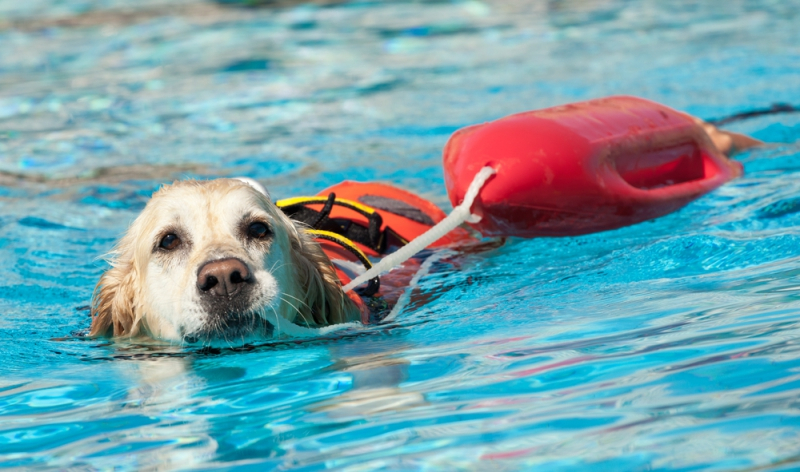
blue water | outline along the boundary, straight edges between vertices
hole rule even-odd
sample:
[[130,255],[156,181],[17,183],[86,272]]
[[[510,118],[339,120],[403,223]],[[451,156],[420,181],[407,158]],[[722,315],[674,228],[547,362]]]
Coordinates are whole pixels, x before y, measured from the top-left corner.
[[330,2],[281,8],[244,9],[196,1],[4,0],[0,2],[0,322],[0,466],[7,467],[161,469],[536,470],[797,470],[800,466],[800,114],[756,118],[731,126],[773,144],[739,156],[747,175],[662,219],[606,233],[563,239],[511,240],[495,251],[444,257],[413,292],[411,302],[394,322],[305,342],[277,341],[235,349],[148,347],[76,337],[89,323],[87,304],[106,263],[101,259],[159,185],[177,178],[247,175],[261,180],[278,197],[311,193],[344,179],[388,181],[447,205],[440,165],[441,148],[454,129],[520,111],[618,93],[647,97],[709,119],[781,102],[800,103],[800,1],[768,1],[550,0]]

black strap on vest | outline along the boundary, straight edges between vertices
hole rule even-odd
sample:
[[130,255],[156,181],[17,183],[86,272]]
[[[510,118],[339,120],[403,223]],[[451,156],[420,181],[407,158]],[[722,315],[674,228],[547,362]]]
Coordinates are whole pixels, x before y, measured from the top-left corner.
[[[372,208],[366,205],[341,199],[337,199],[335,193],[331,192],[327,197],[302,197],[277,201],[278,207],[288,216],[309,226],[310,228],[335,233],[371,249],[380,254],[385,254],[387,247],[387,237],[386,232],[380,229],[383,223],[381,215]],[[334,206],[342,206],[363,215],[368,220],[368,226],[364,226],[349,219],[341,218],[330,218],[330,213]],[[319,211],[310,208],[306,205],[324,203],[323,208]]]
[[[362,251],[351,241],[335,233],[322,230],[310,229],[306,231],[316,238],[321,239],[335,243],[355,256],[362,263],[367,271],[372,267],[372,263]],[[366,297],[372,297],[380,290],[380,280],[377,276],[369,280],[368,285],[362,289],[355,289],[359,295]]]
[[[379,254],[386,253],[386,238],[384,233],[380,231],[383,222],[380,214],[370,207],[359,203],[338,199],[332,191],[327,198],[321,197],[301,197],[282,200],[275,203],[286,215],[295,220],[304,223],[310,228],[308,232],[316,238],[332,242],[340,246],[357,257],[367,270],[373,266],[367,257],[353,242],[359,243],[373,250]],[[364,216],[368,222],[367,227],[348,219],[340,218],[330,218],[330,213],[335,205],[346,207]],[[357,290],[360,296],[373,297],[379,290],[381,284],[378,276],[369,281],[367,287]],[[323,208],[319,211],[310,208],[306,205],[323,203]]]
[[[308,232],[318,238],[334,242],[355,255],[368,270],[371,266],[370,261],[354,243],[358,243],[382,255],[387,252],[389,237],[401,245],[409,243],[389,227],[381,231],[383,219],[375,208],[390,212],[417,222],[431,226],[435,224],[431,218],[420,210],[404,202],[386,197],[367,195],[357,201],[338,199],[332,191],[328,196],[298,197],[280,200],[275,203],[287,216],[308,226]],[[346,218],[331,218],[330,214],[334,206],[345,207],[358,213],[366,218],[367,226]],[[373,296],[379,289],[381,280],[377,277],[369,281],[368,286],[358,292],[363,296]],[[308,207],[310,205],[320,205],[324,206],[318,211]]]

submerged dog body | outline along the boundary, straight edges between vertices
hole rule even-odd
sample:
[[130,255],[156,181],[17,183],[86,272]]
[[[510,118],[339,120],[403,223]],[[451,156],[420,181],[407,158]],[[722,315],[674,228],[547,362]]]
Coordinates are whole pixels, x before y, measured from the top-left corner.
[[111,254],[111,268],[100,279],[94,295],[90,335],[143,336],[172,341],[222,339],[235,340],[267,335],[275,324],[294,323],[314,327],[360,320],[360,310],[344,293],[331,262],[316,242],[277,208],[268,197],[246,183],[231,178],[209,181],[182,181],[164,187],[156,193]]

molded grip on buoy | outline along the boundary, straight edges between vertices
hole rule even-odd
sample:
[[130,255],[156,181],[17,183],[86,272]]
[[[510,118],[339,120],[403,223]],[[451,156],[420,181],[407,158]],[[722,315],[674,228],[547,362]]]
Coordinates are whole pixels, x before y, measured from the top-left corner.
[[472,225],[485,236],[514,236],[525,237],[578,235],[622,227],[665,215],[742,174],[742,164],[730,160],[718,151],[702,128],[687,115],[651,101],[629,96],[616,96],[512,115],[489,123],[463,128],[452,135],[444,149],[444,175],[449,198],[454,206],[461,203],[473,178],[485,166],[492,166],[498,172],[486,183],[472,207],[472,213],[481,217],[481,221]]

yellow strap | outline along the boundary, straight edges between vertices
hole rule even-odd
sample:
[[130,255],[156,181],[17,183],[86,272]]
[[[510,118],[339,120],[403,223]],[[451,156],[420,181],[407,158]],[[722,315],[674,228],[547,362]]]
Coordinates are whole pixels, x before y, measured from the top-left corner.
[[[278,200],[275,204],[280,208],[302,204],[325,204],[329,198],[325,196],[314,196],[312,197],[294,197]],[[334,203],[347,207],[351,207],[367,214],[371,214],[376,213],[374,209],[355,201],[339,198],[335,198]]]
[[373,266],[367,256],[350,240],[336,233],[328,231],[311,229],[307,229],[306,232],[313,235],[316,235],[324,239],[333,240],[339,244],[340,244],[356,254],[364,265],[369,269]]

